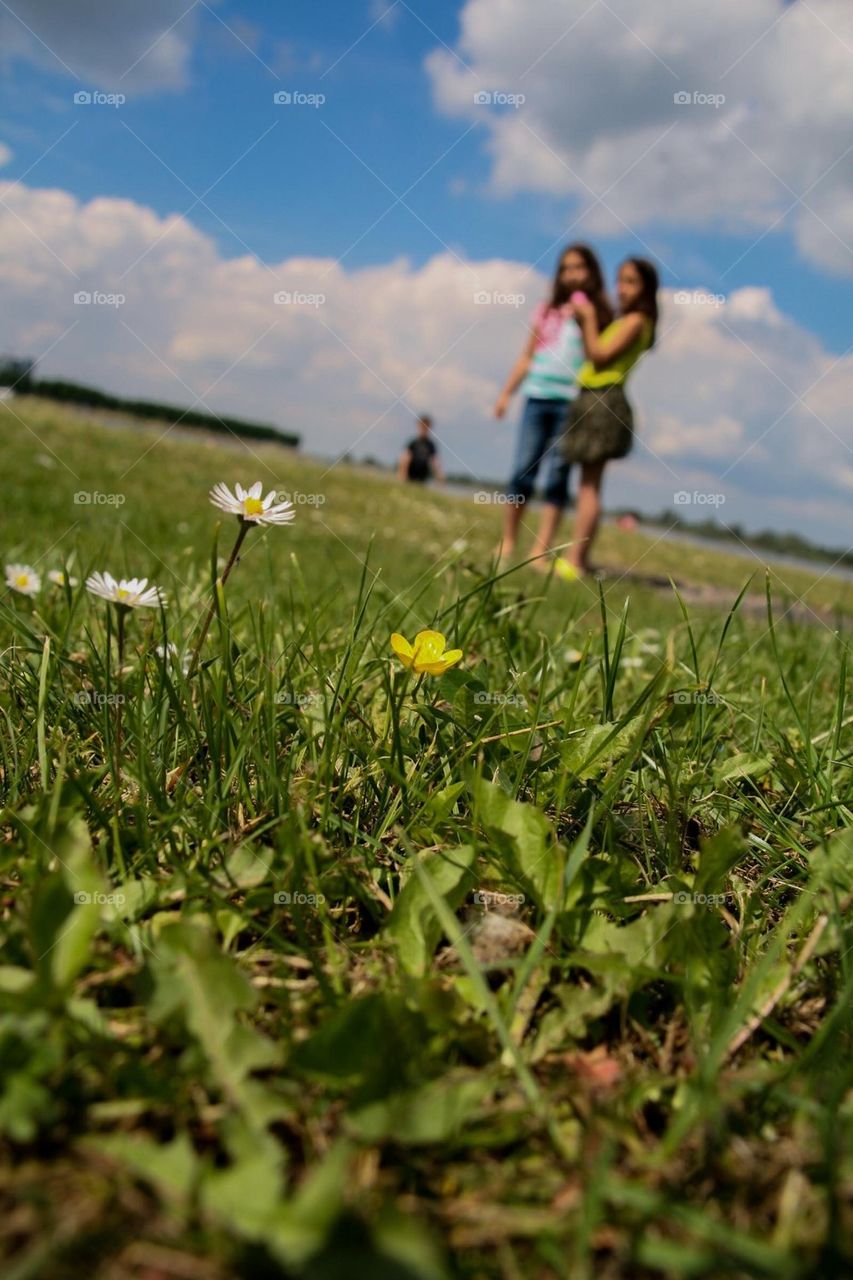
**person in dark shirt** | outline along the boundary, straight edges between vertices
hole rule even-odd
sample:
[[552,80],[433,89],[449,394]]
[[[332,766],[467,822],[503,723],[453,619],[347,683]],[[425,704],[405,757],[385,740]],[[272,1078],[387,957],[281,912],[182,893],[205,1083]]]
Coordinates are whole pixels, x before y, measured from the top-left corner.
[[410,441],[400,458],[397,472],[400,479],[423,484],[432,477],[442,484],[444,478],[437,448],[431,436],[432,420],[427,414],[418,419],[418,435]]

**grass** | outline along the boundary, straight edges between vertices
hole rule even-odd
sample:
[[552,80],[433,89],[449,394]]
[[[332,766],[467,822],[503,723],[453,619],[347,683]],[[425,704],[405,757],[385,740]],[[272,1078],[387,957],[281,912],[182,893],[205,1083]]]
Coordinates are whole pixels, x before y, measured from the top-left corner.
[[[0,607],[2,886],[0,993],[0,1249],[6,1277],[378,1277],[382,1280],[836,1276],[850,1268],[851,793],[849,583],[772,565],[752,577],[741,559],[605,531],[601,557],[612,569],[602,586],[565,586],[521,568],[496,576],[489,561],[501,510],[397,486],[385,477],[272,450],[88,423],[36,400],[1,408],[5,561],[148,576],[168,593],[168,609],[130,613],[121,666],[112,612],[82,590],[45,586],[34,601],[6,592]],[[184,671],[236,531],[205,500],[212,482],[240,478],[302,495],[292,527],[250,532],[193,675]],[[392,660],[388,636],[433,626],[465,651],[463,663],[439,677],[416,678]],[[685,590],[650,585],[672,572]]]

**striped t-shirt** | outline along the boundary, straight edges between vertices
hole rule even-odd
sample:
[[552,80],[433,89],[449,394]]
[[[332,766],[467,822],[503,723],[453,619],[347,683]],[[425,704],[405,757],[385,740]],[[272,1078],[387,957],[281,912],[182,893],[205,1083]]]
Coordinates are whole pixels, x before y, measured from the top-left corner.
[[568,307],[554,309],[541,302],[534,311],[531,322],[537,336],[536,345],[528,373],[520,390],[527,398],[559,400],[572,400],[578,393],[577,376],[583,361],[584,351],[579,327]]

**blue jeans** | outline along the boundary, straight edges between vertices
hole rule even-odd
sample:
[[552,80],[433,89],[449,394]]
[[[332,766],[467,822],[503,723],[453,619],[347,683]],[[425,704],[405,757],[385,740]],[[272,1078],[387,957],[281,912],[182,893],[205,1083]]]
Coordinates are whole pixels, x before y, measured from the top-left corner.
[[567,400],[529,399],[525,403],[521,421],[512,478],[507,487],[507,496],[525,503],[532,496],[537,475],[541,464],[545,463],[543,498],[548,503],[562,509],[567,503],[570,466],[563,458],[557,444],[565,428],[568,404]]

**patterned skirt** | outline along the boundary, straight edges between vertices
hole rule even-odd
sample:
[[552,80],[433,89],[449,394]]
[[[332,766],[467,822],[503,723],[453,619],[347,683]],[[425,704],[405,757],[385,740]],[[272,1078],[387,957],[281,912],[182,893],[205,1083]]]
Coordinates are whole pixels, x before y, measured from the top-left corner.
[[633,412],[621,384],[599,388],[582,388],[569,407],[565,430],[560,443],[564,458],[570,463],[596,463],[626,456],[632,448],[634,436]]

